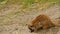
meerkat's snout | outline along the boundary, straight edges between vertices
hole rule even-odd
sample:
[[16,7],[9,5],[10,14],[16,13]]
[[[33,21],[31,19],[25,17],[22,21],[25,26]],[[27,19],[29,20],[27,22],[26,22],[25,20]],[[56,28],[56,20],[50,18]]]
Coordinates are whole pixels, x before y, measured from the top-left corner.
[[29,28],[30,32],[34,32],[34,29]]

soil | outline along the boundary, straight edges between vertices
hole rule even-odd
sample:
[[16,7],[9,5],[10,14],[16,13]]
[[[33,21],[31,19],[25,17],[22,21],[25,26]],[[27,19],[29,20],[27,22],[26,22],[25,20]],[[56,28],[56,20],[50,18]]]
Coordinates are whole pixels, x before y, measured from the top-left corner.
[[[42,29],[41,31],[34,33],[36,32],[31,33],[30,31],[29,33],[29,30],[26,24],[26,23],[30,22],[32,18],[36,17],[38,15],[43,13],[48,15],[51,19],[53,21],[54,19],[55,21],[57,17],[57,20],[60,16],[60,5],[56,4],[52,5],[51,6],[47,8],[42,10],[38,9],[37,10],[35,9],[31,9],[29,12],[29,10],[23,13],[21,11],[21,16],[20,14],[17,18],[13,17],[15,18],[11,17],[12,18],[14,18],[11,20],[15,20],[13,21],[17,23],[12,23],[14,24],[0,26],[0,34],[60,34],[60,27],[55,27],[51,28],[47,31],[43,31]],[[4,10],[7,12],[3,12],[1,13],[5,14],[9,11],[15,11],[15,9],[13,7],[12,9]],[[16,6],[17,8],[17,5]]]

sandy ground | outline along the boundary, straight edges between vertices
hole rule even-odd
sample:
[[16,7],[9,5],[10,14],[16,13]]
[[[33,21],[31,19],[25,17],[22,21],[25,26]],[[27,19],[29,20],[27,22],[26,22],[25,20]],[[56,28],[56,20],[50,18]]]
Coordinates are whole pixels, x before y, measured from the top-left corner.
[[[36,33],[30,33],[26,25],[26,23],[30,22],[32,18],[36,17],[38,15],[43,13],[48,15],[49,17],[50,15],[51,20],[55,20],[56,18],[60,17],[60,12],[59,8],[60,10],[60,5],[56,4],[52,5],[51,6],[47,8],[42,10],[38,9],[39,10],[33,9],[31,10],[26,12],[25,14],[23,13],[19,16],[17,18],[13,19],[16,23],[17,22],[17,23],[9,25],[6,25],[0,26],[0,34],[60,34],[60,27],[52,28],[47,31],[40,31]],[[10,10],[6,10],[6,12],[8,11]],[[14,10],[13,8],[12,10]],[[17,21],[15,21],[16,19]],[[5,13],[4,12],[4,14],[5,14]]]

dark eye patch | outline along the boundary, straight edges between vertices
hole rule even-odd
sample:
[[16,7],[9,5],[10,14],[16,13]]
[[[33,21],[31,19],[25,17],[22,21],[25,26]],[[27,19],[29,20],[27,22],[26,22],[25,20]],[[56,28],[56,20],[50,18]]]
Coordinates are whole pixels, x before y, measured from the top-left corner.
[[41,27],[36,30],[42,30],[44,28],[42,27]]
[[34,26],[29,26],[32,27]]

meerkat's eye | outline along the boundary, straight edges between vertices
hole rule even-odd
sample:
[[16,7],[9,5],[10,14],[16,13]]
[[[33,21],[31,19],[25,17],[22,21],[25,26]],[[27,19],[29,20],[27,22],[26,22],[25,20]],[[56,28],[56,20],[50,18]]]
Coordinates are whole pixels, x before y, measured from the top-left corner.
[[29,26],[32,27],[34,26]]

